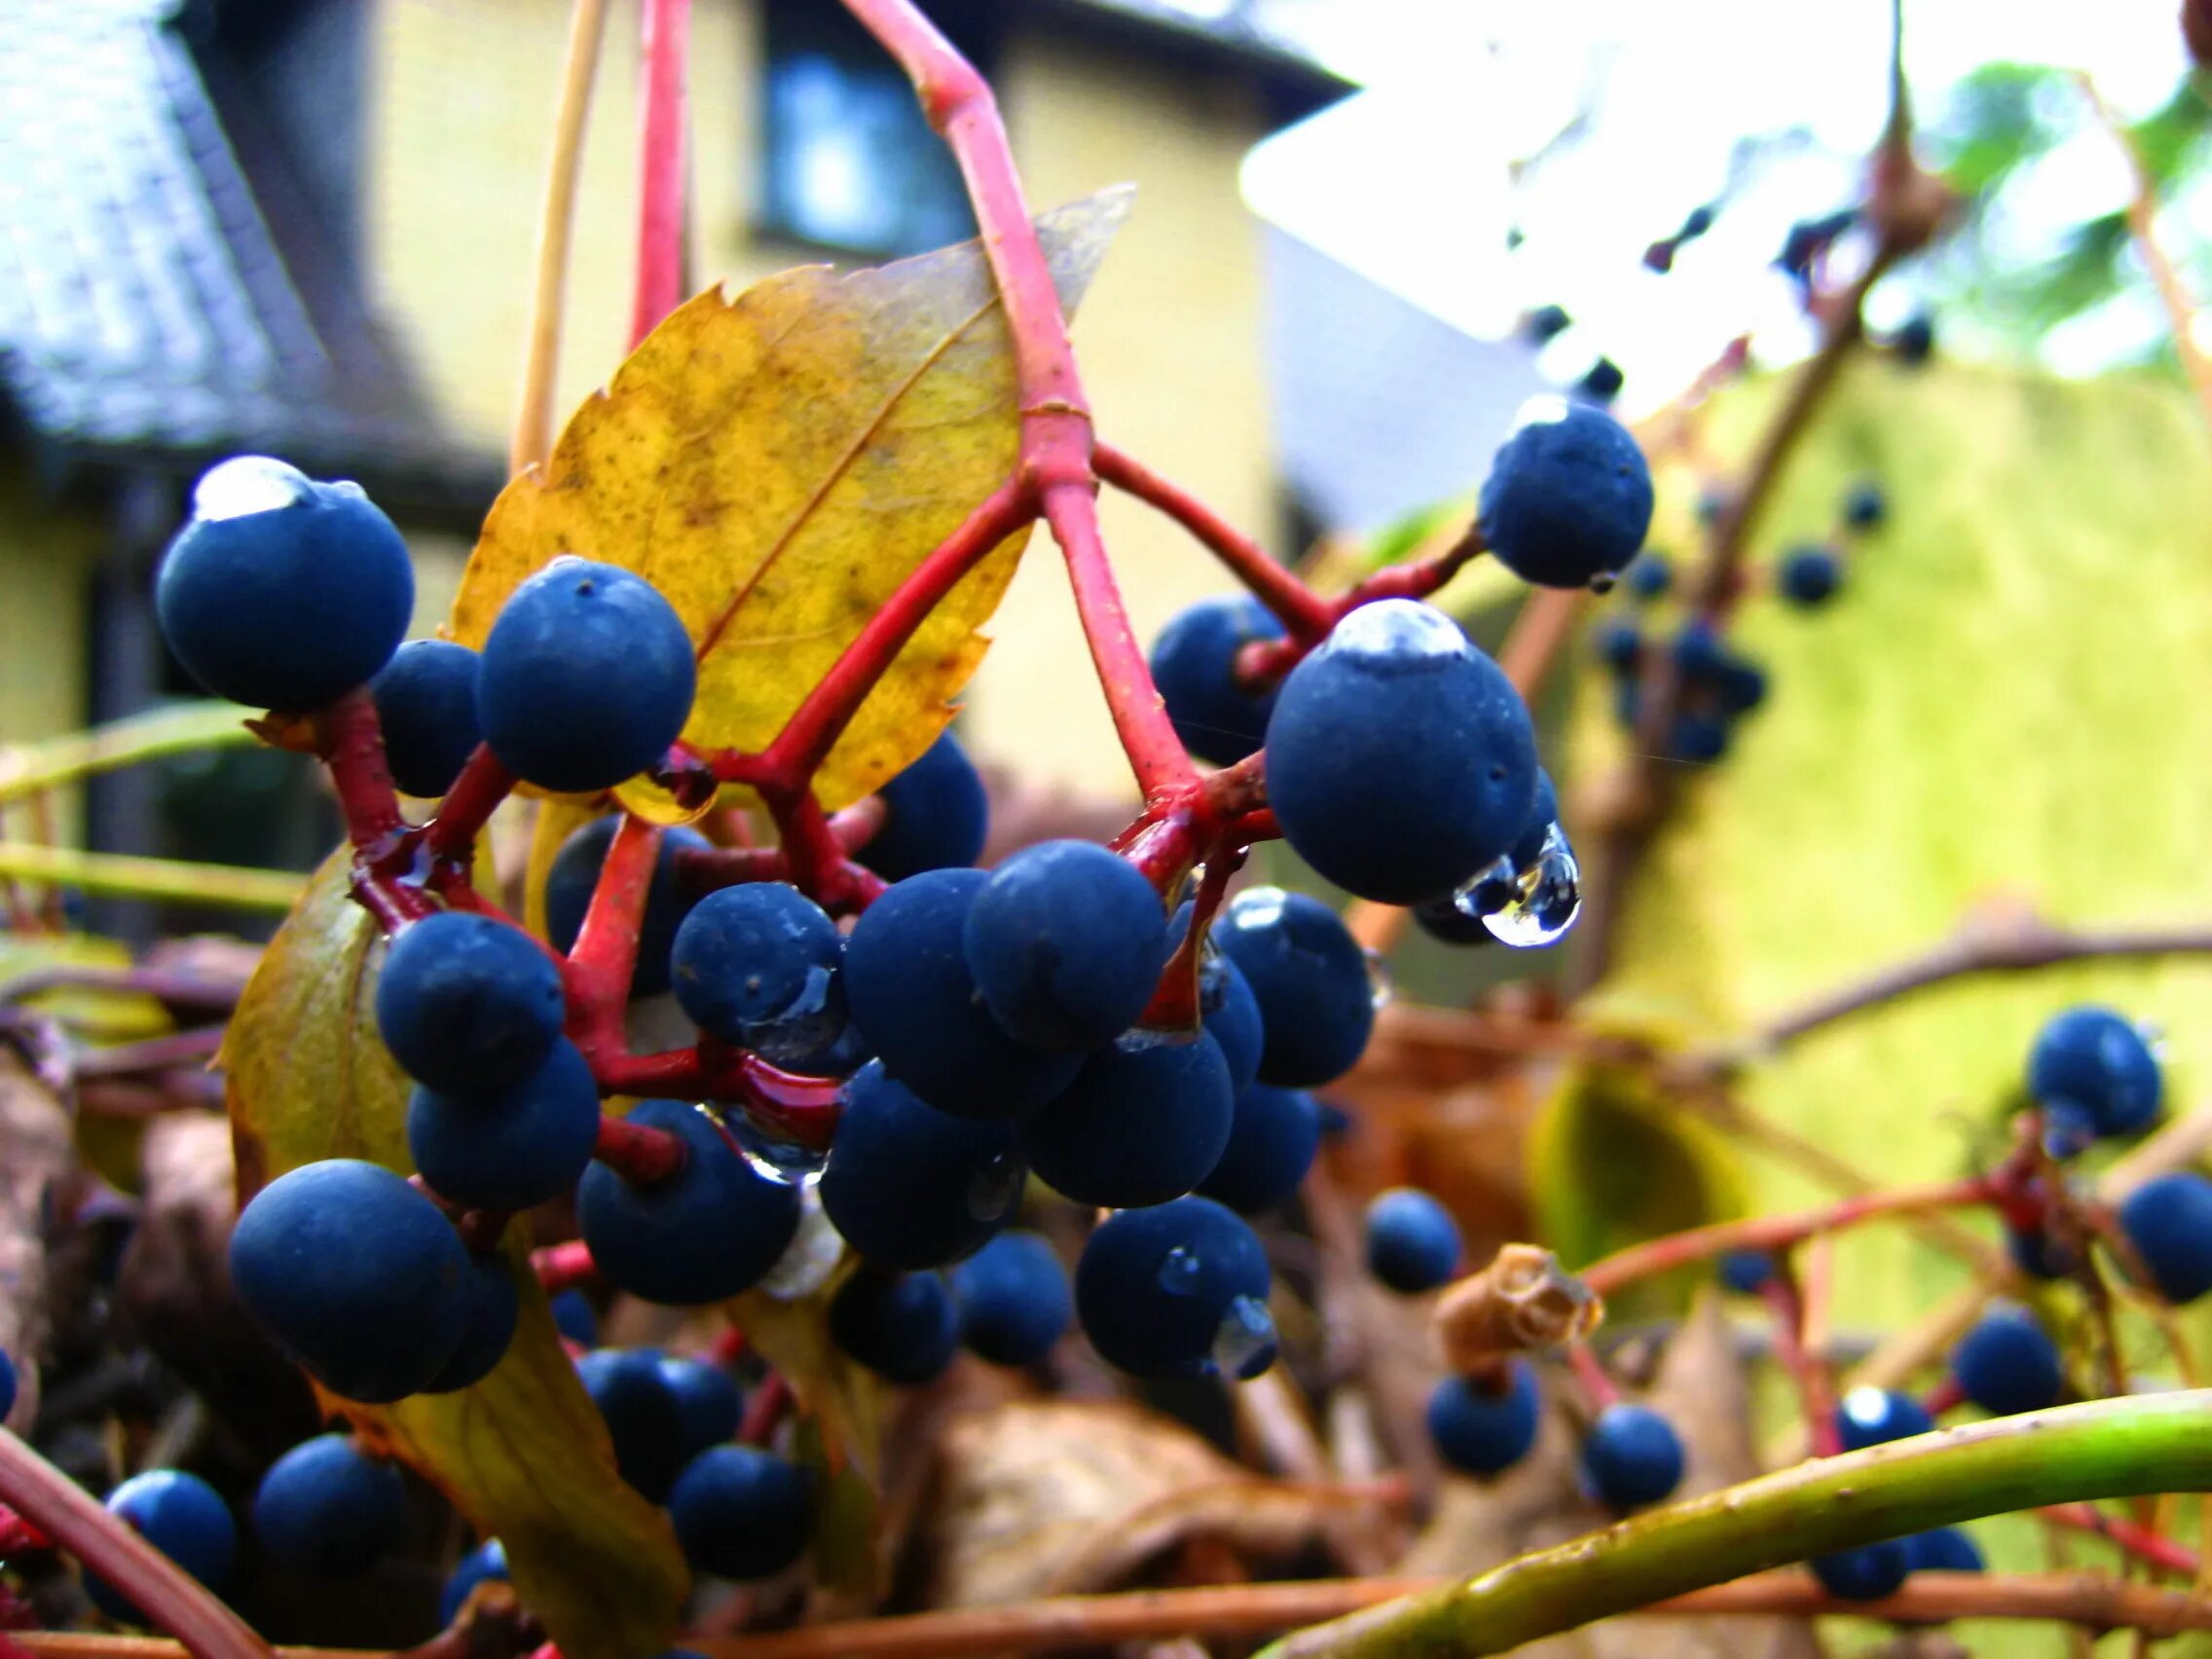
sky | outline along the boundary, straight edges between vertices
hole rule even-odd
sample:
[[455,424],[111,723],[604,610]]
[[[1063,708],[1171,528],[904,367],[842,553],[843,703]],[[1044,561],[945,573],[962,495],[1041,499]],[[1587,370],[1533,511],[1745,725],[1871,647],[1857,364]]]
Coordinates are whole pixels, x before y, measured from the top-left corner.
[[[1631,417],[1673,396],[1737,334],[1752,330],[1762,361],[1788,361],[1809,343],[1787,283],[1768,267],[1789,222],[1848,203],[1886,112],[1889,7],[1880,0],[1788,6],[1769,0],[1590,0],[1531,7],[1523,0],[1251,0],[1251,17],[1368,90],[1258,147],[1245,165],[1244,194],[1257,212],[1471,333],[1497,338],[1533,305],[1563,304],[1579,325],[1552,346],[1547,366],[1569,377],[1603,351],[1628,371],[1621,411]],[[2084,68],[2122,116],[2147,114],[2168,96],[2186,66],[2172,0],[1906,0],[1906,68],[1922,110],[1939,112],[1948,89],[1979,64],[2006,59]],[[2070,226],[2125,201],[2126,166],[2103,133],[2087,129],[2030,168],[2013,193],[2009,252],[2028,258]],[[1663,277],[1641,270],[1641,249],[1729,184],[1730,154],[1740,138],[1796,129],[1809,141],[1766,165],[1729,200],[1716,227]],[[2062,372],[2087,372],[2133,350],[2164,321],[2144,293],[2053,336],[2045,352]],[[1868,308],[1876,326],[1899,321],[1919,304],[1909,274],[1886,282]],[[1592,112],[1588,132],[1513,180],[1514,163],[1534,153],[1582,108]],[[2187,226],[2212,228],[2212,190],[2176,205]],[[1509,252],[1508,225],[1526,239]]]

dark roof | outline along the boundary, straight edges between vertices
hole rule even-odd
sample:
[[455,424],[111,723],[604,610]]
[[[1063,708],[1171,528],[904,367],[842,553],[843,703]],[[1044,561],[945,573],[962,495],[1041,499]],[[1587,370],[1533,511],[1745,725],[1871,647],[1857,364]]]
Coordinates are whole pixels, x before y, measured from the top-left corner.
[[326,338],[280,254],[193,55],[169,24],[163,0],[0,0],[0,391],[49,464],[120,461],[183,470],[241,450],[276,453],[316,474],[344,473],[423,502],[487,500],[498,472],[439,434],[379,341]]
[[1328,69],[1291,44],[1253,25],[1235,5],[1219,17],[1203,17],[1163,0],[1028,0],[1028,5],[1064,24],[1087,25],[1170,49],[1186,59],[1250,75],[1269,92],[1275,119],[1287,125],[1357,90],[1355,85]]

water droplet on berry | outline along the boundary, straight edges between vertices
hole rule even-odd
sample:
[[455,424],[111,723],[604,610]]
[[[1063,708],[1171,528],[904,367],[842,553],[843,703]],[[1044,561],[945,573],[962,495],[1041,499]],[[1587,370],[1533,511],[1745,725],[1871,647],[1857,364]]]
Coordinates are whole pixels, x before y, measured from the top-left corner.
[[1228,917],[1235,927],[1257,930],[1271,928],[1279,924],[1286,910],[1289,895],[1284,889],[1270,886],[1250,888],[1232,899],[1226,908]]
[[1501,942],[1516,948],[1541,947],[1555,942],[1572,927],[1581,909],[1579,866],[1569,842],[1557,823],[1548,827],[1538,858],[1528,867],[1516,874],[1511,899],[1500,907],[1481,914],[1484,926]]
[[1277,1333],[1270,1311],[1263,1301],[1247,1294],[1234,1298],[1218,1328],[1212,1349],[1213,1364],[1223,1374],[1244,1382],[1256,1378],[1272,1366],[1278,1351]]
[[1453,900],[1454,907],[1469,919],[1481,921],[1511,903],[1517,892],[1519,874],[1509,856],[1501,856],[1485,866],[1454,893]]
[[1588,584],[1590,590],[1593,594],[1601,597],[1611,593],[1617,584],[1617,575],[1612,572],[1599,572],[1591,578]]
[[782,1256],[762,1278],[757,1287],[778,1301],[795,1301],[816,1292],[828,1281],[841,1259],[845,1244],[830,1221],[818,1196],[812,1179],[801,1187],[801,1205],[797,1229]]
[[1201,1275],[1202,1266],[1196,1252],[1185,1246],[1177,1245],[1168,1251],[1160,1264],[1156,1276],[1161,1289],[1171,1295],[1184,1296],[1196,1293]]
[[1379,1011],[1389,1004],[1395,993],[1395,984],[1392,971],[1382,954],[1371,948],[1362,948],[1372,1006]]
[[748,1162],[763,1177],[783,1185],[810,1187],[819,1181],[828,1154],[769,1134],[742,1113],[733,1112],[726,1115],[725,1124],[728,1134]]
[[241,456],[222,462],[203,475],[194,489],[193,517],[203,521],[223,521],[288,507],[313,498],[313,483],[297,468],[267,456]]
[[1400,669],[1414,660],[1465,656],[1472,647],[1457,624],[1432,606],[1406,599],[1386,599],[1360,606],[1337,623],[1323,648],[1384,659]]
[[1001,1153],[977,1169],[970,1178],[967,1195],[967,1206],[972,1216],[979,1222],[996,1223],[1008,1217],[1019,1202],[1026,1175],[1025,1167],[1019,1158],[1011,1153]]

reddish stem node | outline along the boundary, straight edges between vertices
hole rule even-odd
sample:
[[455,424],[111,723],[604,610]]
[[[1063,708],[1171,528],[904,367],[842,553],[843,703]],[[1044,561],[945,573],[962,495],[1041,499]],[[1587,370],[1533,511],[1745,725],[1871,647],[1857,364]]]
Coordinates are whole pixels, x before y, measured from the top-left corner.
[[532,1265],[544,1290],[550,1295],[586,1283],[596,1276],[597,1269],[588,1245],[580,1238],[535,1249],[532,1254]]
[[772,1439],[778,1427],[795,1404],[795,1397],[781,1373],[771,1370],[756,1388],[749,1399],[736,1435],[737,1441],[745,1445],[764,1446]]
[[1594,1416],[1620,1401],[1620,1390],[1587,1342],[1577,1341],[1567,1345],[1566,1355],[1570,1369]]
[[593,1156],[635,1186],[651,1186],[672,1178],[683,1168],[688,1153],[684,1141],[672,1131],[611,1116],[602,1116]]

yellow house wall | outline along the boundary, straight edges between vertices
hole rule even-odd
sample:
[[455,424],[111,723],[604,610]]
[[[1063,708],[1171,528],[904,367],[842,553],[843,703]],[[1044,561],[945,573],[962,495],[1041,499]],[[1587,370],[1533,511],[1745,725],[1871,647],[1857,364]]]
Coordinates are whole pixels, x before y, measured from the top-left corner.
[[[87,722],[89,599],[92,564],[101,540],[97,520],[47,504],[28,478],[12,465],[0,471],[0,750],[79,729]],[[78,796],[72,790],[54,801],[55,829],[65,842],[76,836]],[[0,827],[9,837],[28,836],[36,827],[14,808]]]
[[[1262,377],[1260,238],[1236,192],[1236,166],[1263,129],[1253,98],[1235,79],[1178,69],[1159,55],[1016,28],[998,70],[999,90],[1033,202],[1051,204],[1127,179],[1141,186],[1135,213],[1091,291],[1075,332],[1103,429],[1249,527],[1266,526],[1272,503]],[[404,342],[434,404],[460,434],[503,450],[522,349],[536,213],[568,10],[552,0],[379,0],[372,71],[367,217],[372,294]],[[1033,781],[1101,792],[1128,789],[1051,542],[1040,536],[990,630],[996,642],[968,696],[964,730],[984,757],[1008,760]],[[637,1],[614,0],[585,149],[558,408],[567,412],[603,382],[621,351],[629,301],[637,68]],[[738,285],[806,256],[749,236],[757,117],[757,21],[751,0],[698,0],[692,25],[694,222],[699,277]],[[1140,638],[1190,599],[1224,586],[1211,565],[1171,526],[1110,498],[1105,525]]]

